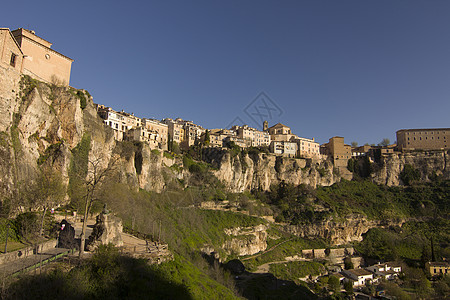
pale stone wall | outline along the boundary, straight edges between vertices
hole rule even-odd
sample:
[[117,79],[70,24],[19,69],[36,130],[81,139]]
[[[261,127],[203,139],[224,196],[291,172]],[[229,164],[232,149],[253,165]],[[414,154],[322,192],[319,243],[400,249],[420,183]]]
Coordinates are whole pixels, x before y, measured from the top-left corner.
[[20,73],[22,69],[23,59],[23,54],[19,46],[10,32],[8,28],[0,28],[0,64],[5,68],[12,69]]
[[51,45],[52,44],[37,36],[30,31],[20,28],[12,32],[25,56],[23,63],[23,73],[29,75],[42,81],[51,82],[65,85],[69,85],[71,66],[73,60],[51,49]]

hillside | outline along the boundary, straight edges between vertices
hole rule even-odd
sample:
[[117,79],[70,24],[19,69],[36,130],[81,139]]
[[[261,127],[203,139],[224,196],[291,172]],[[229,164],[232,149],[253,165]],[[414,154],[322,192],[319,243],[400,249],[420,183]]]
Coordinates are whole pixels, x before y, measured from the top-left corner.
[[[174,293],[159,293],[157,284],[138,292],[182,299],[253,297],[269,293],[273,298],[300,295],[314,299],[315,295],[305,286],[266,277],[253,277],[237,285],[230,272],[219,265],[235,259],[253,255],[269,248],[274,250],[246,264],[254,269],[272,260],[283,260],[288,256],[300,255],[301,250],[317,247],[328,248],[344,244],[352,244],[368,259],[404,259],[417,266],[427,248],[429,235],[435,237],[437,255],[448,258],[450,179],[448,151],[412,152],[379,157],[374,163],[361,159],[355,163],[354,173],[342,174],[327,160],[276,157],[258,149],[215,149],[196,147],[180,154],[151,149],[144,143],[114,141],[112,129],[106,126],[97,114],[92,98],[87,91],[43,83],[26,76],[18,77],[2,69],[0,113],[4,116],[0,122],[0,187],[2,220],[0,233],[4,238],[7,221],[15,225],[11,240],[25,243],[36,231],[39,213],[51,207],[84,212],[83,191],[87,178],[99,171],[108,171],[96,192],[92,212],[98,212],[104,203],[123,220],[126,230],[143,235],[149,239],[166,241],[175,255],[175,261],[160,266],[144,267],[138,262],[125,260],[111,249],[99,254],[109,259],[111,266],[97,266],[95,259],[86,265],[76,266],[72,271],[29,278],[18,282],[19,291],[27,279],[32,289],[55,278],[66,283],[64,293],[79,289],[81,297],[90,297],[116,284],[116,280],[133,280],[129,270],[130,266],[140,268],[143,278],[151,278]],[[114,280],[106,276],[97,283],[94,292],[88,282],[75,286],[68,283],[87,274],[94,278],[102,268],[114,268]],[[52,223],[49,213],[43,223],[49,235]],[[281,265],[272,268],[276,274],[286,274]],[[25,228],[25,220],[32,220],[33,228]],[[115,295],[124,292],[119,288],[110,290]],[[410,235],[421,237],[412,244]],[[411,170],[412,177],[404,170]]]

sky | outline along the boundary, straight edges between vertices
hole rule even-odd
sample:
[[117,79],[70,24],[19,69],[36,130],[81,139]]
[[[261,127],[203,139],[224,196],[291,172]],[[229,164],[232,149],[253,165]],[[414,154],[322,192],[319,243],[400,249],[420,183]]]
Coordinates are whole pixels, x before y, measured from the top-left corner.
[[142,117],[160,119],[168,117],[188,119],[207,128],[224,128],[233,124],[262,128],[262,119],[267,119],[270,126],[280,122],[290,127],[295,134],[324,143],[334,136],[343,136],[346,143],[377,144],[385,137],[394,143],[396,130],[412,128],[448,128],[450,107],[450,1],[380,0],[366,1],[356,0],[266,1],[262,0],[124,1],[49,1],[21,0],[2,3],[0,26],[13,30],[20,27],[35,30],[37,35],[53,43],[53,49],[73,59],[70,86],[88,90],[95,102]]

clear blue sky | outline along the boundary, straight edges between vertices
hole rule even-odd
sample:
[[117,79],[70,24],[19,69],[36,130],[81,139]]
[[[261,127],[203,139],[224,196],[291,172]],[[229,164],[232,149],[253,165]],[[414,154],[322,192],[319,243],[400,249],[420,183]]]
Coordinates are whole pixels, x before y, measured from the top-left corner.
[[281,110],[269,119],[270,125],[281,122],[291,127],[294,133],[304,137],[315,137],[321,144],[336,135],[344,136],[346,142],[377,143],[386,137],[395,142],[395,130],[409,128],[449,127],[450,97],[450,1],[377,0],[307,1],[213,1],[36,1],[5,1],[0,12],[1,27],[33,29],[40,36],[53,43],[52,48],[74,59],[70,84],[75,87],[87,89],[94,97],[95,102],[134,113],[141,117],[179,117],[191,120],[207,128],[225,127],[236,117],[249,124],[255,126],[244,110],[260,92],[265,92]]

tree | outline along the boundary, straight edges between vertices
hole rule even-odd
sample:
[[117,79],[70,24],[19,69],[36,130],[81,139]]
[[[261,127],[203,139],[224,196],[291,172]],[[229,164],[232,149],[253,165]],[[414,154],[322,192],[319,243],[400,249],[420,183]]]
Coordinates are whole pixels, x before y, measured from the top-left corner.
[[357,147],[358,145],[359,144],[355,141],[351,142],[351,144],[352,147]]
[[354,265],[351,259],[351,257],[345,257],[344,262],[344,267],[346,270],[353,269],[354,267]]
[[50,166],[41,166],[37,176],[33,183],[30,186],[29,192],[30,202],[33,206],[42,207],[43,211],[42,214],[39,234],[43,236],[44,221],[46,212],[51,208],[57,205],[64,197],[66,193],[66,188],[62,180],[61,174]]
[[349,280],[345,280],[344,283],[344,289],[346,290],[347,294],[352,295],[353,293],[353,282]]
[[410,185],[412,182],[420,179],[420,174],[419,170],[415,169],[412,165],[408,164],[405,164],[404,168],[400,174],[399,177],[405,185]]
[[84,178],[83,183],[84,187],[83,189],[84,215],[81,236],[79,257],[81,258],[83,254],[85,245],[85,236],[87,220],[89,212],[94,201],[98,200],[99,194],[100,196],[102,186],[104,185],[109,176],[113,171],[118,158],[111,158],[108,163],[104,157],[101,156],[96,158],[88,160],[88,170],[86,178]]
[[380,146],[385,147],[389,145],[390,145],[390,140],[387,138],[383,138],[383,140],[377,145]]
[[339,279],[335,276],[331,275],[328,280],[328,286],[329,290],[333,291],[334,293],[339,292],[340,288],[340,283]]
[[204,141],[204,145],[207,146],[210,144],[210,135],[209,130],[206,130],[205,135]]

